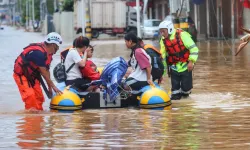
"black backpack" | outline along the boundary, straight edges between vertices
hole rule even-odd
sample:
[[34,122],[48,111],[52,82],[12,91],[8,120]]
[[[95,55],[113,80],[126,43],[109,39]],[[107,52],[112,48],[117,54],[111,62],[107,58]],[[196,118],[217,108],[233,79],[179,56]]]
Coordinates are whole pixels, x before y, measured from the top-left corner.
[[65,82],[67,78],[67,75],[66,74],[72,69],[75,64],[74,62],[66,71],[65,66],[63,62],[61,62],[57,64],[53,70],[53,74],[55,79],[58,83],[63,82]]
[[65,65],[64,64],[65,60],[70,48],[72,48],[70,47],[68,48],[67,48],[60,53],[61,58],[61,62],[57,64],[53,70],[53,74],[55,79],[58,83],[63,82],[65,82],[67,78],[67,75],[66,74],[72,69],[75,64],[75,63],[72,64],[68,69],[68,70],[65,69]]
[[164,72],[164,66],[162,62],[162,60],[161,53],[154,47],[152,45],[146,44],[144,47],[144,48],[146,52],[151,58],[151,63],[152,69],[151,74],[153,78],[153,82],[154,81],[161,78],[163,76]]

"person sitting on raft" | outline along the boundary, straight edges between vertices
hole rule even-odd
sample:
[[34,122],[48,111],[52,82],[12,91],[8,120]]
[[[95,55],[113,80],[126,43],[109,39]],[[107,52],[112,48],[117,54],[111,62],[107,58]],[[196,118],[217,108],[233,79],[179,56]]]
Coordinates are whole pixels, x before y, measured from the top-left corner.
[[[67,55],[69,51],[71,48],[75,48],[75,43],[77,38],[75,38],[73,42],[73,45],[68,47],[65,49],[60,53],[61,61],[62,62],[64,63]],[[81,56],[84,54],[80,53],[80,57]]]
[[97,68],[97,66],[93,63],[94,62],[88,59],[91,58],[92,58],[94,49],[93,50],[93,46],[90,46],[91,50],[90,51],[87,55],[87,58],[86,63],[84,67],[80,67],[80,71],[81,71],[83,77],[89,80],[93,81],[95,80],[99,80],[100,78],[100,73]]
[[[90,46],[91,49],[90,52],[87,53],[87,57],[86,63],[84,67],[80,67],[80,70],[82,74],[83,78],[84,78],[91,81],[100,80],[100,77],[101,75],[97,68],[97,66],[89,59],[88,58],[92,58],[94,49],[93,50],[93,46]],[[93,92],[100,92],[100,90],[98,86],[96,86],[93,88]]]
[[[68,70],[71,66],[71,68],[67,74],[67,78],[66,82],[65,82],[67,86],[70,85],[80,91],[88,91],[90,92],[96,87],[90,86],[87,85],[92,81],[90,80],[85,78],[84,79],[79,67],[85,67],[87,60],[87,56],[90,55],[92,49],[89,44],[90,42],[88,38],[86,37],[81,36],[75,39],[75,48],[71,48],[68,53],[65,59],[65,69]],[[81,53],[83,54],[81,58]]]
[[133,71],[129,74],[128,78],[126,79],[124,88],[127,90],[139,90],[145,86],[154,84],[152,80],[151,71],[151,59],[150,57],[140,45],[139,45],[137,36],[135,34],[131,33],[127,33],[124,38],[127,48],[131,49],[130,59],[128,63],[128,65],[132,67]]

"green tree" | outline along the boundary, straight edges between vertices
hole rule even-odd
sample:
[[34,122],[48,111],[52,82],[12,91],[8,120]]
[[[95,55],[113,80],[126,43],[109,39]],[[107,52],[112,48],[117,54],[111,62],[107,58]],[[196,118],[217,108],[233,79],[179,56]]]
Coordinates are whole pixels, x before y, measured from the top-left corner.
[[72,0],[64,0],[63,3],[62,10],[65,11],[74,11],[74,1]]
[[[17,3],[18,1],[18,6],[22,7],[21,8],[21,12],[22,22],[24,24],[26,21],[26,2],[29,2],[29,4],[32,4],[32,0],[18,0]],[[40,20],[40,0],[34,0],[34,6],[35,20]],[[47,3],[47,9],[49,14],[53,14],[54,10],[54,0],[47,0],[46,3],[47,1],[46,5]],[[29,19],[32,19],[32,16],[29,16]],[[30,11],[32,11],[31,8]]]
[[47,7],[48,13],[52,15],[54,12],[54,0],[48,0],[46,1],[47,3]]
[[40,0],[34,0],[34,4],[35,10],[34,8],[35,14],[35,20],[40,20]]

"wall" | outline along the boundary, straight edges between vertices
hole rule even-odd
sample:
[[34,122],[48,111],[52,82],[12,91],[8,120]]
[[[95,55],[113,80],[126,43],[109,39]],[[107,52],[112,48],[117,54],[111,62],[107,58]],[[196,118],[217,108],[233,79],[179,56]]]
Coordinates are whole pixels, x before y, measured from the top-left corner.
[[199,22],[200,20],[199,25],[199,31],[200,29],[199,33],[200,35],[204,35],[204,37],[207,33],[207,22],[206,7],[206,2],[202,3],[204,4],[199,5],[199,16],[198,14],[199,18]]
[[217,37],[217,17],[216,19],[217,11],[216,13],[217,9],[216,0],[209,0],[209,19],[210,25],[209,23],[210,28],[210,32],[209,30],[210,34],[209,37]]
[[232,16],[231,7],[231,1],[226,0],[222,0],[222,12],[223,16],[222,19],[223,29],[223,33],[225,37],[232,37],[231,28],[231,23],[232,25],[231,21],[232,17],[230,16]]
[[8,5],[9,3],[9,1],[7,0],[2,0],[2,2],[0,2],[0,5]]
[[167,0],[157,0],[153,1],[153,19],[161,19],[161,20],[165,19],[166,16],[169,15],[169,10],[168,5],[169,1]]
[[60,35],[61,32],[61,28],[60,30],[61,26],[61,22],[60,24],[61,17],[60,19],[60,13],[58,12],[56,13],[54,13],[53,16],[53,23],[55,28],[55,32],[59,33]]
[[47,23],[48,25],[48,19],[47,14],[44,21],[43,19],[42,28],[42,34],[47,35],[48,33],[48,28]]
[[73,17],[73,12],[62,12],[60,16],[60,30],[61,36],[62,36],[64,40],[68,40],[73,41],[74,36]]
[[250,14],[250,9],[248,8],[244,8],[243,11],[243,26],[246,28],[250,29],[250,16],[249,18]]

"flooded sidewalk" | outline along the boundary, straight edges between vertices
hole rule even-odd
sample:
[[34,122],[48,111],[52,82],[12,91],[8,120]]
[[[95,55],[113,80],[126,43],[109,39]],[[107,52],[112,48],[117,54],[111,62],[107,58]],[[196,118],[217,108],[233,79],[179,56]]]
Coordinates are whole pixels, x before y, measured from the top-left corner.
[[[39,33],[30,33],[8,27],[4,29],[0,31],[0,61],[2,65],[0,67],[0,84],[1,88],[0,93],[0,148],[5,149],[183,149],[193,150],[208,149],[250,149],[250,76],[250,45],[246,46],[244,50],[236,57],[233,52],[238,45],[238,41],[206,41],[198,42],[197,45],[200,49],[198,61],[193,74],[194,82],[194,88],[190,97],[186,99],[178,101],[173,101],[172,110],[161,111],[129,108],[123,109],[91,110],[85,110],[71,114],[69,113],[54,113],[49,111],[49,105],[50,101],[47,99],[43,106],[45,111],[41,113],[28,113],[24,112],[24,106],[16,85],[12,77],[14,61],[25,46],[32,42],[38,42],[43,41],[44,37]],[[121,56],[127,60],[131,52],[125,46],[125,42],[122,40],[98,41],[94,41],[90,44],[96,45],[95,48],[93,61],[99,66],[103,66],[114,57]],[[59,62],[59,52],[53,58],[53,62],[51,68],[51,72],[56,64]],[[169,79],[166,77],[162,86],[168,91],[170,87]],[[63,43],[61,50],[71,45],[71,41]]]

